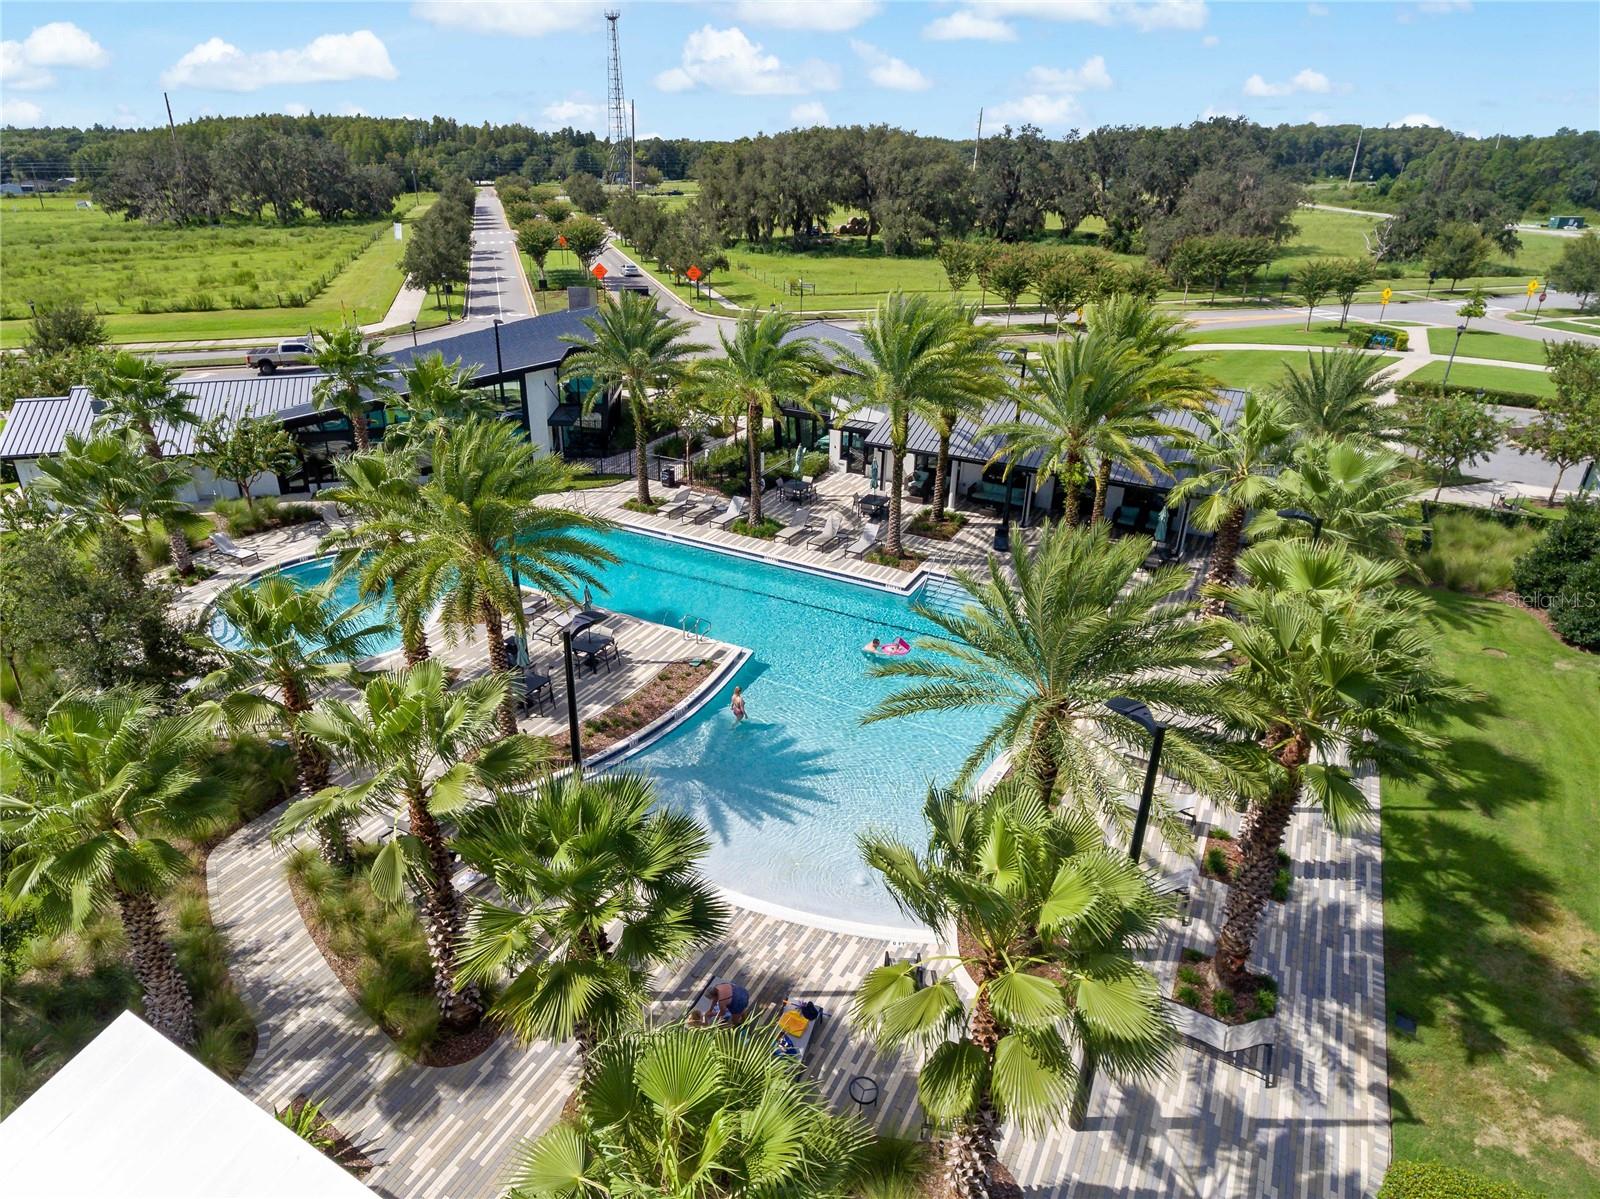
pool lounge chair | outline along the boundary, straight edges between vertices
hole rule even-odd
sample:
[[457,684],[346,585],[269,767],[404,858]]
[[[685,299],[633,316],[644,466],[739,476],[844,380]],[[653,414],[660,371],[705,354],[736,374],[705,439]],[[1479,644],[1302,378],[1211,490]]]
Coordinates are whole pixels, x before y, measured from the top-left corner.
[[849,534],[849,527],[837,513],[830,513],[824,522],[811,547],[819,551],[826,550]]
[[849,557],[861,558],[874,547],[883,536],[883,524],[879,522],[871,522],[866,525],[861,535],[849,548],[846,552]]
[[261,559],[259,553],[252,549],[241,548],[226,534],[219,531],[212,534],[211,539],[213,547],[218,554],[233,561],[243,562]]
[[788,997],[782,1006],[773,1016],[776,1041],[774,1056],[787,1058],[802,1066],[814,1034],[822,1019],[827,1015],[826,1010],[815,1004],[818,1015],[809,1021],[799,1036],[794,1036],[780,1029],[777,1022],[786,1013],[799,1011],[803,1002]]
[[717,528],[728,529],[735,521],[740,519],[745,515],[746,503],[743,497],[735,497],[730,500],[726,511],[712,522]]
[[803,544],[817,534],[821,526],[817,520],[808,517],[802,521],[791,524],[785,527],[776,534],[777,541],[793,544]]

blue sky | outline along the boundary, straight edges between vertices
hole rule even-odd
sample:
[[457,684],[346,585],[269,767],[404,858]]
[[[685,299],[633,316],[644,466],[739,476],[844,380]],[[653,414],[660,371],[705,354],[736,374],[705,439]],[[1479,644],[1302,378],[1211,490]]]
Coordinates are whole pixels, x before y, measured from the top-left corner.
[[[1171,124],[1225,112],[1268,122],[1431,123],[1482,136],[1600,125],[1600,6],[1588,0],[1569,3],[1374,2],[1258,3],[1194,0],[951,0],[718,0],[612,0],[621,11],[622,66],[641,134],[722,138],[805,125],[883,121],[946,137],[970,135],[981,105],[988,127],[1032,121],[1052,134],[1104,124]],[[168,90],[178,120],[208,114],[347,112],[592,128],[604,134],[606,74],[603,1],[377,3],[8,3],[0,16],[0,107],[5,123],[150,125],[164,121],[160,92]]]

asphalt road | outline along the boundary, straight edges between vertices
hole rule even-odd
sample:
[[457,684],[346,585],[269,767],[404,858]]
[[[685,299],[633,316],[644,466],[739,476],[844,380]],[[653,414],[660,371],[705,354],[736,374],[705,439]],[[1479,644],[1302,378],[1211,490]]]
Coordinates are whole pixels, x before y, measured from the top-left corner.
[[514,234],[508,224],[503,207],[494,188],[478,188],[473,222],[471,262],[467,295],[466,318],[471,319],[513,319],[534,315],[534,310],[520,269]]

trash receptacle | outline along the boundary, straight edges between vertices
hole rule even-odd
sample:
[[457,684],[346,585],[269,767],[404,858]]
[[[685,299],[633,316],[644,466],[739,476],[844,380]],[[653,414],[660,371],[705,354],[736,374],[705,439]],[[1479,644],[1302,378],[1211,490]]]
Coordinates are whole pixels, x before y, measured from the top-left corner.
[[667,464],[663,464],[660,469],[660,481],[662,485],[669,488],[677,487],[675,466]]

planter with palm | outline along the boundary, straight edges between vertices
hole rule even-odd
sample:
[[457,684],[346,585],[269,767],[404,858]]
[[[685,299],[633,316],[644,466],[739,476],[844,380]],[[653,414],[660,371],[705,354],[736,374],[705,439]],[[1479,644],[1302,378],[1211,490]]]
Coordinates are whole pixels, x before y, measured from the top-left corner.
[[586,404],[616,388],[625,393],[631,410],[635,442],[636,501],[642,505],[652,505],[648,483],[648,448],[651,393],[668,389],[681,374],[688,359],[706,348],[684,340],[694,327],[690,321],[668,317],[648,294],[622,292],[613,303],[603,305],[597,316],[584,318],[589,335],[563,335],[560,340],[581,347],[563,362],[560,373],[563,379],[588,377],[595,383]]
[[[1150,1078],[1164,1066],[1172,1039],[1155,977],[1134,960],[1134,950],[1152,937],[1168,907],[1126,855],[1109,849],[1089,813],[1052,811],[1031,780],[1013,778],[979,801],[935,790],[924,805],[930,835],[924,854],[888,836],[862,836],[862,854],[882,875],[901,910],[931,927],[955,933],[955,952],[931,959],[936,981],[918,989],[913,963],[902,962],[870,971],[856,998],[857,1015],[889,1046],[912,1045],[926,1053],[918,1079],[919,1100],[929,1117],[952,1126],[945,1144],[947,1178],[958,1196],[988,1196],[993,1182],[1003,1121],[1033,1132],[1049,1128],[1060,1117],[1078,1080],[1072,1053],[1077,1048],[1115,1078]],[[964,1002],[952,976],[963,967],[977,991]]]
[[449,842],[443,822],[462,818],[472,806],[509,788],[525,786],[538,776],[545,760],[545,743],[525,735],[499,736],[497,715],[510,685],[504,675],[484,676],[451,690],[439,663],[430,661],[368,680],[358,704],[330,697],[300,721],[302,730],[362,781],[327,787],[288,806],[276,827],[279,835],[368,812],[388,812],[393,824],[371,866],[371,885],[378,897],[394,904],[404,899],[408,878],[416,893],[433,967],[436,999],[443,1023],[455,1030],[474,1027],[484,1012],[478,987],[458,982],[459,945],[464,927],[462,900],[454,884]]
[[373,403],[382,404],[391,393],[386,381],[391,369],[386,359],[378,350],[376,341],[368,342],[356,324],[348,322],[335,329],[314,331],[322,346],[314,355],[315,367],[325,375],[314,385],[312,393],[313,407],[319,411],[330,406],[349,420],[357,452],[363,452],[371,448],[367,410]]
[[[533,447],[515,425],[470,418],[434,442],[431,452],[433,471],[402,516],[403,538],[376,550],[369,569],[373,577],[392,580],[397,604],[420,614],[439,604],[441,624],[455,635],[483,626],[491,670],[504,674],[514,665],[505,645],[505,620],[508,614],[520,630],[524,604],[517,583],[534,586],[563,604],[572,604],[576,588],[598,584],[592,568],[616,558],[588,535],[611,527],[604,520],[539,500],[570,488],[574,474],[562,461]],[[506,736],[516,733],[516,697],[505,691],[499,723]]]
[[[1262,507],[1247,529],[1252,540],[1309,539],[1341,543],[1355,552],[1374,558],[1399,558],[1405,555],[1405,533],[1413,524],[1406,515],[1427,484],[1405,456],[1369,441],[1340,441],[1320,438],[1298,444],[1288,465],[1266,486]],[[1287,510],[1307,515],[1311,520],[1280,515]]]
[[[371,654],[370,641],[388,629],[363,603],[341,609],[334,603],[332,582],[317,588],[302,588],[282,576],[269,576],[252,587],[234,587],[220,596],[215,609],[232,626],[235,636],[210,648],[225,664],[204,680],[197,694],[216,697],[229,726],[281,730],[294,747],[299,787],[304,795],[314,795],[330,783],[329,757],[304,729],[304,719],[312,711],[314,694],[332,684],[358,679],[356,662]],[[348,872],[353,862],[346,821],[331,818],[315,828],[322,856],[335,867]]]
[[725,927],[729,910],[698,871],[710,838],[688,815],[660,806],[653,785],[641,776],[620,773],[585,779],[569,775],[547,781],[536,792],[501,797],[497,804],[463,815],[455,845],[462,858],[493,880],[504,901],[476,903],[460,953],[459,978],[466,983],[488,983],[510,976],[492,1011],[521,1038],[575,1039],[581,1061],[588,1062],[598,1042],[638,1021],[652,971],[716,940]]
[[130,963],[144,995],[144,1015],[154,1028],[186,1048],[196,1044],[194,999],[166,933],[158,900],[190,870],[189,858],[169,837],[206,831],[230,809],[229,795],[199,763],[215,747],[210,724],[200,713],[163,716],[152,691],[65,697],[54,705],[38,731],[13,726],[0,739],[0,835],[7,847],[6,895],[11,901],[36,897],[39,923],[46,933],[81,929],[91,917],[115,909],[128,939]]

